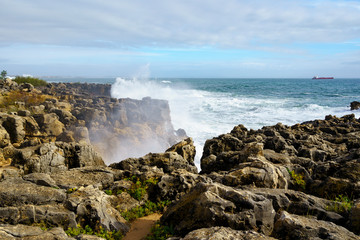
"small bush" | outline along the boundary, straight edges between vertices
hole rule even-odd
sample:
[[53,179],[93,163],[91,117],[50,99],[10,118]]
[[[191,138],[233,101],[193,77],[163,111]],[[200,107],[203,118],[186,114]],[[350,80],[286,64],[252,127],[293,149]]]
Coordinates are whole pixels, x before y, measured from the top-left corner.
[[8,107],[17,105],[17,103],[24,102],[26,107],[42,104],[41,103],[45,102],[46,99],[51,98],[51,97],[47,95],[34,93],[30,92],[26,92],[15,90],[17,91],[12,91],[7,93],[7,94],[0,97],[0,107],[4,108],[8,108]]
[[339,194],[341,195],[336,196],[334,201],[333,199],[333,203],[332,205],[327,207],[327,210],[332,211],[339,213],[348,212],[350,211],[353,205],[353,201],[350,200],[347,196]]
[[120,212],[120,213],[124,219],[126,219],[128,221],[132,221],[138,218],[146,216],[156,212],[162,213],[164,210],[166,206],[170,204],[170,201],[162,201],[155,203],[150,201],[146,201],[144,205],[135,207],[127,211]]
[[39,78],[27,77],[18,76],[13,80],[19,84],[24,83],[29,83],[33,85],[34,86],[46,86],[47,84],[48,83],[44,80],[38,79]]
[[172,227],[167,226],[163,226],[158,223],[157,223],[151,228],[151,232],[146,238],[146,240],[166,240],[166,239],[171,237],[174,236],[174,231]]
[[292,179],[293,181],[294,179],[295,185],[296,185],[300,187],[305,190],[306,184],[305,180],[303,178],[305,177],[301,174],[297,174],[293,171],[295,170],[290,171],[288,170],[289,173]]
[[67,234],[67,235],[72,237],[77,236],[81,234],[94,235],[104,238],[108,240],[121,240],[123,237],[122,233],[119,230],[118,232],[114,231],[107,231],[105,230],[100,226],[98,230],[93,230],[90,226],[86,225],[85,228],[83,228],[79,225],[78,224],[77,228],[69,228],[65,231]]

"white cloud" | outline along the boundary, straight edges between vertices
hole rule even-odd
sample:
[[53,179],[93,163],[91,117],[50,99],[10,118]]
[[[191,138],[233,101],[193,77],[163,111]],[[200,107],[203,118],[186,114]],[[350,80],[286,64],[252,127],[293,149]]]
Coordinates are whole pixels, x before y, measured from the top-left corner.
[[197,0],[184,0],[166,1],[158,0],[148,1],[134,0],[130,1],[74,0],[53,1],[43,0],[2,0],[2,6],[0,10],[0,43],[21,43],[84,46],[118,47],[161,46],[173,47],[192,46],[215,46],[235,48],[241,48],[264,42],[269,43],[312,42],[331,42],[351,40],[360,36],[360,3],[356,2],[319,1],[308,1],[298,0],[290,1],[280,0],[275,2],[263,0],[248,1],[226,0],[228,1],[212,0],[203,1]]

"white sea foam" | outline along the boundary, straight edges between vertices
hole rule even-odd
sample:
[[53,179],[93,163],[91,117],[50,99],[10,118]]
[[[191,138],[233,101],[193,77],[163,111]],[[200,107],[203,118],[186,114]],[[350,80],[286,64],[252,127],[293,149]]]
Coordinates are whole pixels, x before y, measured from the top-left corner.
[[342,116],[351,113],[349,109],[345,107],[334,107],[322,106],[303,99],[258,98],[252,97],[236,96],[226,93],[202,91],[188,88],[172,88],[172,84],[165,84],[161,82],[152,81],[146,78],[137,78],[129,79],[117,78],[111,89],[112,97],[141,99],[148,96],[158,99],[165,99],[169,101],[172,122],[175,129],[182,128],[186,130],[187,134],[193,138],[197,149],[196,164],[200,168],[200,159],[205,141],[224,133],[230,132],[233,127],[239,124],[242,124],[249,129],[258,129],[264,126],[269,126],[281,122],[287,125],[291,125],[315,119],[324,119],[325,116],[330,114],[338,116]]

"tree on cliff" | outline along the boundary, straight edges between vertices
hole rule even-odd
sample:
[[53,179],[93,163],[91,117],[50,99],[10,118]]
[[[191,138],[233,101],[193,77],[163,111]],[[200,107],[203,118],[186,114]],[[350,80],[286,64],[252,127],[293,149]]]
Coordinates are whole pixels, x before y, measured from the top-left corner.
[[7,75],[7,71],[3,70],[1,73],[1,79],[5,79],[6,75]]

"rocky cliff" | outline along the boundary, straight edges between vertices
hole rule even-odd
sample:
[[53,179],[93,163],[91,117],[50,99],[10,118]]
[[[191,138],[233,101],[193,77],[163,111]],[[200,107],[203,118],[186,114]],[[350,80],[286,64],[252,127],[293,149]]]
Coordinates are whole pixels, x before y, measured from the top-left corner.
[[[129,229],[132,219],[158,210],[163,213],[160,223],[161,229],[169,229],[174,239],[360,239],[360,174],[360,120],[351,115],[342,117],[328,116],[323,120],[317,120],[291,126],[279,124],[255,131],[238,124],[231,132],[206,141],[201,159],[201,172],[199,173],[194,163],[195,149],[192,139],[177,135],[172,128],[166,101],[145,98],[141,100],[123,99],[113,99],[108,96],[110,85],[52,84],[40,89],[5,81],[2,88],[0,123],[0,239],[120,239]],[[149,153],[123,160],[118,154],[129,149],[135,149],[148,139],[152,139],[164,147],[178,142],[160,153]],[[112,164],[108,164],[103,160],[111,159]],[[132,142],[125,146],[125,142]]]

